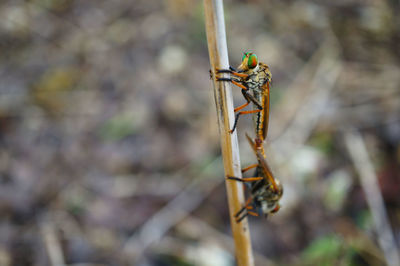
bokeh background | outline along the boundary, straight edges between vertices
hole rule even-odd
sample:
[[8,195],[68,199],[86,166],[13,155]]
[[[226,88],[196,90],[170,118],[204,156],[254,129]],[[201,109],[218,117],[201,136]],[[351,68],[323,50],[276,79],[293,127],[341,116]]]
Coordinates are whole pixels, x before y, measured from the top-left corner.
[[[112,0],[3,0],[0,6],[0,265],[235,265],[220,150],[205,32],[202,1],[186,0]],[[400,145],[400,21],[398,1],[359,1],[355,0],[323,1],[254,0],[250,1],[224,1],[228,46],[231,65],[238,66],[243,51],[254,51],[260,60],[270,66],[273,76],[270,131],[266,147],[269,161],[285,188],[281,212],[267,219],[249,218],[256,265],[385,265],[388,258],[394,266],[400,235]],[[245,132],[252,133],[251,118],[240,118],[238,129],[242,166],[255,162],[255,158],[245,140]],[[234,88],[235,106],[244,102],[239,90]],[[382,252],[382,237],[387,251]]]

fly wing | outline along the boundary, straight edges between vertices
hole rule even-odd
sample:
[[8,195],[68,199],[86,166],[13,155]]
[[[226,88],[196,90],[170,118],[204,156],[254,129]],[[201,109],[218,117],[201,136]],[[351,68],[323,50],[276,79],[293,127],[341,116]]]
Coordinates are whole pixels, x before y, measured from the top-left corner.
[[256,155],[260,163],[260,165],[263,169],[266,175],[266,177],[269,182],[273,187],[275,191],[278,191],[278,186],[270,168],[266,160],[263,156],[261,152],[259,150]]
[[263,104],[263,117],[262,134],[263,140],[265,140],[267,136],[268,132],[269,119],[270,105],[270,84],[268,80],[263,86],[264,95]]
[[272,173],[271,169],[268,164],[266,160],[263,155],[263,150],[257,150],[255,142],[246,134],[246,137],[249,143],[257,157],[259,164],[260,167],[262,168],[268,183],[270,183],[273,187],[275,191],[278,191],[278,186]]
[[247,133],[246,132],[246,137],[255,154],[257,154],[257,151],[255,142],[251,139]]

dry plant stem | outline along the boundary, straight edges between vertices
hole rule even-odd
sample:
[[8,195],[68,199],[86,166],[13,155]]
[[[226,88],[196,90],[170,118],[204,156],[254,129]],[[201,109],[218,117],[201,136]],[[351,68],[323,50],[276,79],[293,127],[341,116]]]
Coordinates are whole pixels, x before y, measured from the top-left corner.
[[378,242],[383,251],[388,266],[400,265],[400,260],[393,234],[393,232],[388,221],[387,215],[382,196],[380,191],[375,172],[363,139],[358,131],[347,132],[344,137],[346,146],[360,178],[361,184],[364,191],[367,202],[371,211],[378,239]]
[[40,224],[40,229],[46,248],[49,257],[50,263],[53,266],[62,266],[66,265],[64,261],[64,256],[62,251],[61,244],[57,236],[56,230],[53,223],[50,219],[51,218],[45,218]]
[[[232,134],[229,131],[233,125],[234,117],[233,101],[229,82],[216,82],[214,68],[228,69],[229,67],[225,30],[222,0],[204,0],[206,29],[211,68],[213,76],[214,93],[217,111],[218,121],[221,140],[221,145],[225,174],[227,176],[232,176],[241,177],[238,143],[236,131]],[[247,219],[244,219],[241,223],[237,223],[234,218],[234,214],[240,209],[244,202],[243,186],[238,182],[234,182],[227,180],[226,185],[233,238],[234,238],[237,263],[240,266],[254,265]]]
[[[209,240],[217,242],[219,245],[230,252],[234,252],[234,246],[232,237],[225,234],[214,228],[207,223],[202,220],[198,218],[193,216],[189,216],[182,222],[181,226],[186,228],[186,230],[190,230],[190,227],[194,227],[193,231],[197,231],[201,232],[202,236]],[[253,252],[254,257],[255,265],[262,265],[275,266],[276,264],[271,260],[255,250]]]

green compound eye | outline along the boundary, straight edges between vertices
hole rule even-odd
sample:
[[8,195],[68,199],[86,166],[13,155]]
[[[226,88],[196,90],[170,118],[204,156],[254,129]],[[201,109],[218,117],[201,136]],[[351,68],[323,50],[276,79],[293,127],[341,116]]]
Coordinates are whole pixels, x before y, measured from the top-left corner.
[[248,67],[251,68],[255,68],[258,64],[258,60],[256,55],[254,54],[253,54],[249,56],[248,61]]
[[243,62],[246,57],[247,57],[248,53],[245,53],[244,51],[242,59]]

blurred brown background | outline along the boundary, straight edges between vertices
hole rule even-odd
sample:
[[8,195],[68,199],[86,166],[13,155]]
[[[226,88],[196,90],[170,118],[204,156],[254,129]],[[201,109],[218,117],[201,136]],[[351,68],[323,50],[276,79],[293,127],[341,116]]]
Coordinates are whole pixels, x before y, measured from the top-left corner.
[[[234,265],[234,260],[213,95],[210,80],[202,1],[184,0],[153,1],[4,0],[0,5],[0,265]],[[392,244],[400,239],[399,178],[400,144],[400,21],[398,1],[254,1],[224,1],[230,63],[237,67],[244,51],[256,52],[260,61],[269,65],[273,75],[270,132],[267,146],[268,158],[285,189],[280,212],[268,219],[250,218],[250,227],[257,265],[380,265],[396,263],[396,250]],[[255,162],[244,136],[245,132],[253,133],[250,117],[240,119],[238,127],[242,165]],[[244,102],[239,90],[234,88],[236,106]],[[373,181],[363,186],[361,174]],[[380,190],[385,208],[380,203]],[[371,210],[366,199],[374,206]]]

